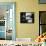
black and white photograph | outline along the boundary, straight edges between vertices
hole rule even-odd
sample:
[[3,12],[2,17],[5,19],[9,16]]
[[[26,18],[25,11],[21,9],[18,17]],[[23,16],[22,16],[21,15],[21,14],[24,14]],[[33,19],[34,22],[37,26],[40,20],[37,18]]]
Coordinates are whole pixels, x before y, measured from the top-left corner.
[[20,23],[34,23],[34,13],[32,12],[20,12]]

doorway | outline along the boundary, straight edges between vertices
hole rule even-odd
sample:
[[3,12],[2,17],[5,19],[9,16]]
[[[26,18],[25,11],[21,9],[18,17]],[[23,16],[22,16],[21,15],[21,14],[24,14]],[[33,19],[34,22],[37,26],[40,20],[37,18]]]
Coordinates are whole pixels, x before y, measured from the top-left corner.
[[46,11],[39,11],[39,35],[45,33],[46,31]]
[[13,2],[3,2],[1,3],[0,4],[0,40],[15,40],[15,28],[16,30],[15,23],[15,3]]

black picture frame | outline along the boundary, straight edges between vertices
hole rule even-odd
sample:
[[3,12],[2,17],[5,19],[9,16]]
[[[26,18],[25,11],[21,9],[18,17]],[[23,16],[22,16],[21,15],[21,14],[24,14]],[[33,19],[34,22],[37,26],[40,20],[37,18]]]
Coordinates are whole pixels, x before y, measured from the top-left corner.
[[34,12],[20,12],[20,23],[34,23]]
[[46,0],[38,0],[39,4],[46,4]]

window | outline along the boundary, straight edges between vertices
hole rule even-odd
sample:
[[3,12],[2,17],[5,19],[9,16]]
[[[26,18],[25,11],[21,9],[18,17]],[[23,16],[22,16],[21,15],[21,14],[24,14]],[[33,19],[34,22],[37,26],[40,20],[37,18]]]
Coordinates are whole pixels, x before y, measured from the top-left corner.
[[46,31],[46,11],[40,11],[39,14],[39,35],[45,33]]

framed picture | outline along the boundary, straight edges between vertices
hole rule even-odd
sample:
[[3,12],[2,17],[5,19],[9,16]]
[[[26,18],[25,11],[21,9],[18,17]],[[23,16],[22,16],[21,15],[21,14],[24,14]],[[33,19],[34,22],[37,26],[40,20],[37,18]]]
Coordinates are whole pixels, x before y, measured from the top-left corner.
[[20,23],[34,23],[34,12],[20,12]]
[[46,4],[46,0],[39,0],[39,3],[42,4]]

